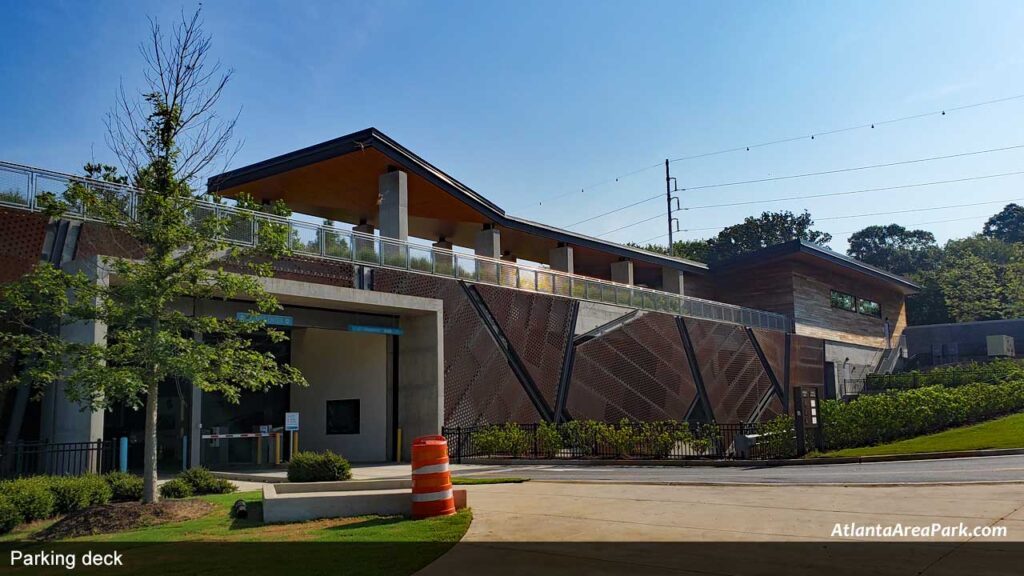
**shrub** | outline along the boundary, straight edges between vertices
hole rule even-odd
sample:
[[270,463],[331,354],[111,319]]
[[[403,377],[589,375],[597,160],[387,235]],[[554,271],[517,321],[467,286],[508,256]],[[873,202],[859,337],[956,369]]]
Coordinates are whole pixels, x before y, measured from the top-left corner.
[[540,456],[548,458],[555,457],[563,448],[563,441],[557,426],[548,422],[543,422],[538,425],[536,432],[536,440],[538,451]]
[[531,443],[530,435],[517,423],[509,422],[499,426],[494,424],[472,434],[472,440],[477,452],[486,455],[506,455],[514,457],[523,457],[527,452]]
[[33,477],[20,479],[4,483],[0,488],[0,496],[4,496],[15,507],[22,521],[27,522],[48,518],[54,514],[55,500],[53,493],[49,489],[50,479],[46,477]]
[[89,474],[81,476],[53,477],[48,479],[48,487],[54,498],[54,513],[63,515],[78,511],[93,505],[104,504],[110,501],[112,496],[112,490],[103,477]]
[[890,390],[880,394],[862,396],[856,400],[846,403],[830,400],[821,403],[821,413],[826,446],[829,450],[877,444],[928,433],[989,418],[1024,409],[1024,379],[994,384],[968,384],[955,387],[931,386],[906,390]]
[[21,516],[15,505],[6,497],[0,497],[0,534],[6,534],[12,530],[21,523]]
[[349,462],[344,458],[330,451],[320,453],[314,452],[299,452],[293,455],[289,463],[287,476],[290,482],[307,482],[347,480],[351,478],[351,471]]
[[756,434],[763,435],[764,439],[757,444],[753,456],[761,458],[789,458],[797,456],[796,432],[794,425],[794,417],[787,415],[780,415],[769,421],[758,423],[756,427]]
[[194,495],[190,484],[179,478],[176,478],[161,485],[159,490],[162,498],[186,498]]
[[697,455],[709,454],[710,455],[721,454],[722,450],[722,439],[721,430],[715,423],[697,423],[692,433],[692,439],[691,446]]
[[592,420],[574,420],[567,423],[562,426],[565,435],[566,443],[572,452],[574,456],[590,456],[594,454],[597,446],[598,438],[598,429],[604,425]]
[[606,445],[618,458],[628,458],[632,453],[636,446],[638,437],[637,431],[632,422],[627,419],[623,418],[617,427],[607,424],[601,425],[598,429],[598,437],[602,444]]
[[207,469],[203,467],[195,467],[184,472],[177,477],[190,486],[193,494],[197,495],[214,494],[223,494],[235,492],[238,488],[228,480],[216,477]]
[[111,500],[119,502],[124,501],[137,501],[141,500],[143,493],[143,479],[139,476],[120,471],[107,473],[104,477],[105,480],[110,487],[112,492]]
[[1011,359],[999,359],[990,362],[965,364],[935,368],[927,372],[916,371],[894,374],[871,374],[866,377],[866,387],[870,390],[909,389],[937,385],[952,387],[968,384],[986,383],[995,384],[1024,379],[1024,361]]

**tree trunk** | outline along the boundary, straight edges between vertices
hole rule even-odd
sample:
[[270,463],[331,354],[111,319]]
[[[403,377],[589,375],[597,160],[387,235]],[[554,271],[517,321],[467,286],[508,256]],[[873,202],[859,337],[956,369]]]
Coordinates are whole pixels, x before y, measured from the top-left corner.
[[147,395],[145,409],[146,415],[144,445],[143,502],[148,503],[158,502],[159,498],[157,487],[157,422],[159,383],[155,379],[147,386]]

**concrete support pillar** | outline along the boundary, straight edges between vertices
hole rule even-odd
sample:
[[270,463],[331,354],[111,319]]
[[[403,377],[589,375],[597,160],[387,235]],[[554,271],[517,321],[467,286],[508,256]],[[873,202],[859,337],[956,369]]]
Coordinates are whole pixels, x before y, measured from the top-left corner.
[[549,264],[552,269],[572,274],[574,271],[573,248],[569,246],[560,246],[549,251]]
[[[42,407],[40,435],[41,439],[56,443],[81,442],[95,441],[103,437],[104,415],[103,410],[91,411],[83,404],[69,400],[65,394],[65,382],[59,381],[46,391]],[[105,324],[90,321],[77,323],[62,327],[60,336],[67,341],[88,344],[102,344],[106,342],[107,328]],[[70,273],[82,272],[98,283],[108,283],[107,272],[100,267],[100,261],[97,256],[88,259],[71,261],[63,267]],[[53,470],[54,473],[68,472],[79,473],[90,470]]]
[[441,236],[438,241],[432,244],[433,248],[440,249],[433,251],[433,258],[434,270],[436,273],[451,274],[454,270],[454,255],[445,251],[451,251],[453,246],[451,242],[446,240],[445,236]]
[[[376,260],[374,241],[367,238],[357,237],[353,237],[353,248],[356,259],[367,262]],[[354,232],[370,235],[374,235],[374,226],[366,222],[366,220],[360,220],[359,224],[352,228]]]
[[662,267],[662,289],[663,291],[681,295],[684,294],[684,273],[676,269],[668,267]]
[[634,276],[633,271],[633,262],[628,260],[611,263],[611,281],[619,283],[632,285]]
[[395,170],[384,174],[379,177],[379,187],[380,203],[378,219],[381,235],[390,238],[402,241],[406,241],[408,237],[408,190],[407,173]]
[[483,230],[477,233],[475,251],[475,255],[496,259],[501,257],[501,252],[500,231],[486,224]]

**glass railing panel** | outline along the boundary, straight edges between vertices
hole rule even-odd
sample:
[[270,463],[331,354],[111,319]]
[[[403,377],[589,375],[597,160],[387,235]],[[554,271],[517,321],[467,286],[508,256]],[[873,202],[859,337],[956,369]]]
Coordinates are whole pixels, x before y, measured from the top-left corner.
[[349,260],[352,258],[352,235],[347,232],[325,228],[321,228],[321,234],[323,237],[324,251],[324,255],[333,258]]
[[386,266],[400,268],[404,269],[409,267],[410,251],[409,253],[410,245],[403,243],[394,241],[384,238],[380,238],[377,242],[379,243],[381,254],[381,263]]
[[556,274],[552,275],[553,293],[562,296],[568,296],[573,295],[572,284],[572,280],[570,277]]
[[294,252],[319,255],[320,253],[320,236],[318,229],[315,225],[304,225],[292,221],[289,240],[290,247]]
[[481,260],[477,262],[478,277],[478,281],[490,284],[500,284],[500,265],[496,262],[485,260]]
[[379,245],[376,239],[372,237],[359,235],[353,235],[353,241],[355,252],[355,260],[359,262],[373,264],[380,263]]
[[433,273],[433,268],[432,249],[425,247],[409,245],[409,269],[422,272]]
[[32,203],[32,197],[30,191],[30,175],[12,170],[4,169],[0,172],[0,204],[5,204],[20,207],[30,207]]
[[538,292],[549,294],[554,293],[554,283],[552,273],[539,271],[536,274],[536,288]]
[[483,262],[479,262],[474,258],[470,256],[455,254],[455,258],[456,276],[461,279],[473,281],[478,279],[479,266]]
[[509,264],[499,263],[499,270],[500,274],[499,283],[502,286],[517,288],[519,283],[518,278],[518,268],[513,264]]

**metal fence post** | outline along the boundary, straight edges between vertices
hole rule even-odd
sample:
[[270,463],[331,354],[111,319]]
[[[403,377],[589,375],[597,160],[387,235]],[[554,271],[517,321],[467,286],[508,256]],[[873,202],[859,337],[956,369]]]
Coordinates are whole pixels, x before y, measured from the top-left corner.
[[127,472],[128,466],[128,438],[124,436],[119,438],[119,470],[122,472]]

